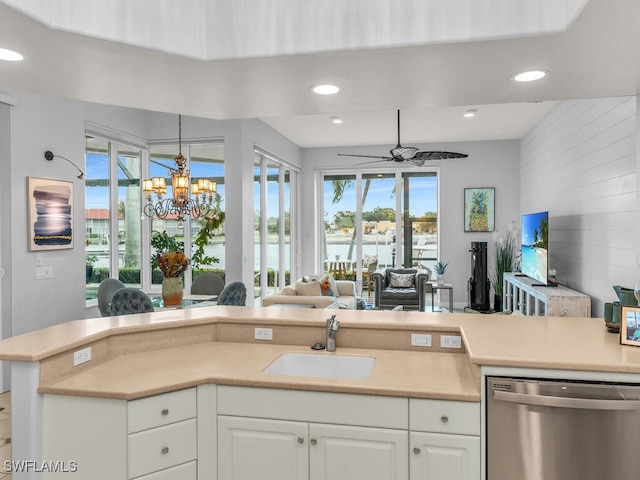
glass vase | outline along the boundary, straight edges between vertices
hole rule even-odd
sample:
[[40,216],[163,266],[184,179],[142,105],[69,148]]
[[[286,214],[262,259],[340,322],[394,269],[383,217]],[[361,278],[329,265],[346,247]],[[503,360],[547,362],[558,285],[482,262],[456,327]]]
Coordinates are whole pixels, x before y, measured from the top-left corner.
[[182,276],[177,277],[164,277],[162,285],[162,295],[164,307],[177,306],[182,306],[183,294],[183,283]]

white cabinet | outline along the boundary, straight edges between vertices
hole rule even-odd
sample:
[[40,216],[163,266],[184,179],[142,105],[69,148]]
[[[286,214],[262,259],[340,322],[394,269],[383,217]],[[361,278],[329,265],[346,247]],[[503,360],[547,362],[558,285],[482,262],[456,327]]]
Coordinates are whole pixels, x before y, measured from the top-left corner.
[[234,480],[248,480],[258,478],[269,480],[300,480],[308,478],[312,480],[346,479],[353,480],[404,480],[408,478],[406,455],[408,444],[408,436],[406,431],[375,428],[319,424],[276,420],[220,416],[218,420],[218,438],[219,478]]
[[467,402],[410,399],[410,479],[415,480],[477,480],[481,479],[480,403]]
[[144,398],[129,402],[127,406],[128,432],[128,478],[132,479],[190,462],[195,461],[197,457],[196,392],[194,388]]
[[306,478],[308,474],[307,435],[309,431],[305,423],[274,420],[219,416],[218,421],[218,475],[220,479],[231,480],[251,480],[255,479],[274,480],[298,480]]
[[[196,389],[192,388],[131,401],[57,395],[45,395],[43,403],[43,458],[68,459],[76,462],[78,470],[73,474],[78,480],[151,479],[179,478],[183,480],[196,480],[197,438]],[[70,473],[53,472],[43,474],[47,478],[61,478]]]
[[375,428],[312,424],[309,427],[309,444],[310,480],[333,480],[337,479],[362,480],[404,480],[408,478],[408,469],[406,452],[408,448],[408,435],[406,431]]
[[410,459],[411,480],[480,480],[480,437],[461,435],[411,432],[410,441],[412,448]]
[[503,279],[503,310],[515,312],[525,315],[550,316],[591,317],[591,300],[589,296],[562,285],[554,287],[536,285],[535,280],[523,275],[512,273],[505,273]]
[[[480,480],[480,403],[277,389],[204,385],[132,401],[53,395],[44,395],[43,458],[74,460],[79,467],[73,478],[85,480],[198,480],[337,480]],[[67,474],[50,474],[45,478],[60,477]]]

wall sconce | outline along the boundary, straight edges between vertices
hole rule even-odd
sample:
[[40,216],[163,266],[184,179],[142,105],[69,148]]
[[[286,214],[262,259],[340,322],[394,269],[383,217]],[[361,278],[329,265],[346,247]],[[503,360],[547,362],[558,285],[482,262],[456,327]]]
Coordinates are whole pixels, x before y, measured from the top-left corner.
[[60,158],[65,160],[71,164],[80,172],[78,176],[76,177],[79,179],[83,179],[84,177],[84,172],[74,163],[70,160],[64,157],[59,155],[54,155],[51,151],[48,151],[44,152],[44,158],[49,161],[51,161],[55,158]]

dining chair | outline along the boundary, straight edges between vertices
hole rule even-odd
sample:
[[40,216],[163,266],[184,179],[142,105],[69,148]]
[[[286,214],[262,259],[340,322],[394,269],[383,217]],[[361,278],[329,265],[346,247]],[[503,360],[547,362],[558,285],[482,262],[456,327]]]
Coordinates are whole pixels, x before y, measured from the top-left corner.
[[220,294],[217,301],[217,305],[226,305],[245,306],[246,304],[247,290],[245,286],[242,282],[233,282],[225,287]]
[[362,275],[362,286],[363,290],[371,291],[373,288],[372,274],[377,270],[378,264],[378,260],[377,256],[372,256],[365,259],[363,266],[367,270],[363,270]]
[[219,295],[224,288],[224,281],[220,275],[214,272],[203,272],[194,279],[191,288],[191,294],[198,295]]
[[139,289],[131,287],[125,287],[115,292],[109,306],[109,315],[112,316],[136,314],[148,312],[152,312],[155,310],[149,296]]
[[114,278],[108,278],[99,283],[97,293],[98,307],[102,317],[109,316],[109,305],[116,291],[126,287],[126,285],[119,280]]

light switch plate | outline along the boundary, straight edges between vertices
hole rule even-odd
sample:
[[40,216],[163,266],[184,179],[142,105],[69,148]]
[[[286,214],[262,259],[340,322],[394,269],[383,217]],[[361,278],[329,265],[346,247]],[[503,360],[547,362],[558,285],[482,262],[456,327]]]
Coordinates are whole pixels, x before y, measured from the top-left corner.
[[51,266],[39,266],[41,267],[36,267],[36,279],[40,280],[41,279],[48,279],[53,278],[53,267]]
[[412,333],[411,336],[411,346],[428,347],[432,347],[432,335],[428,334],[424,334]]

